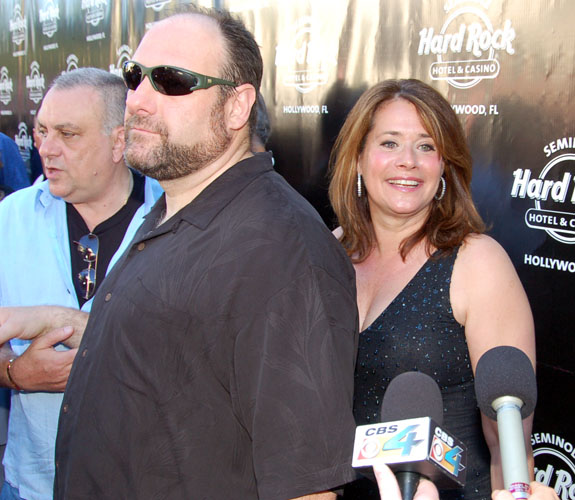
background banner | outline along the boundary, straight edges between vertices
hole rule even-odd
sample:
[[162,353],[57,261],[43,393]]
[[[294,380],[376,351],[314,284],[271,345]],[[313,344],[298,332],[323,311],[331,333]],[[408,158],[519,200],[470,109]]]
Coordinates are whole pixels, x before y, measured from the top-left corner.
[[[575,428],[574,424],[575,352],[575,144],[575,29],[575,3],[569,0],[386,0],[230,0],[213,2],[237,13],[254,33],[264,56],[263,92],[273,129],[268,147],[274,154],[277,170],[315,206],[330,227],[334,222],[327,198],[327,166],[330,149],[350,107],[367,87],[386,78],[418,78],[434,86],[448,98],[465,127],[474,159],[473,196],[494,237],[506,248],[527,291],[536,321],[539,398],[532,438],[538,480],[555,487],[562,500],[575,499]],[[189,2],[173,0],[1,0],[0,11],[0,130],[15,139],[26,162],[31,161],[33,119],[50,81],[60,73],[81,66],[97,66],[116,73],[152,23],[170,14],[173,8]]]

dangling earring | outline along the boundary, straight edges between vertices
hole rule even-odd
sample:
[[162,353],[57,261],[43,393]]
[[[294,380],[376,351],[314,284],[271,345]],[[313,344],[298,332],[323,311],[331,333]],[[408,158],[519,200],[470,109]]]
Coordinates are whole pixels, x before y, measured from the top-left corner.
[[358,171],[357,178],[357,197],[360,198],[362,197],[362,186],[361,175]]
[[446,189],[446,182],[443,176],[439,178],[441,179],[440,180],[442,185],[441,187],[441,191],[439,195],[436,194],[434,197],[435,200],[440,201],[444,196]]

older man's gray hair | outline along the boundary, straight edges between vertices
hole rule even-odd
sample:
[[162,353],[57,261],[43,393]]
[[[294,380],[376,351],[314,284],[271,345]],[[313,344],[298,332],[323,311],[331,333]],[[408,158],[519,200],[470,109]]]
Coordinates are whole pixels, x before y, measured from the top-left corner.
[[[121,77],[118,76],[101,69],[92,67],[82,67],[62,74],[55,79],[51,84],[49,89],[65,90],[80,87],[89,87],[97,91],[101,98],[103,107],[102,126],[104,133],[108,135],[118,126],[123,126],[127,92],[127,89]],[[81,106],[82,102],[77,104]]]

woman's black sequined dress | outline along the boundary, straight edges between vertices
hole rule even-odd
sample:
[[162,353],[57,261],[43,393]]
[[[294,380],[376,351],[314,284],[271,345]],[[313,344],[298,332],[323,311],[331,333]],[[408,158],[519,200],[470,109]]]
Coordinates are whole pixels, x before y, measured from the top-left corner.
[[[464,329],[453,317],[449,294],[452,271],[457,252],[449,256],[436,259],[429,259],[387,308],[360,336],[355,379],[354,413],[357,425],[379,422],[380,404],[387,386],[394,377],[406,371],[418,371],[426,373],[437,382],[442,392],[444,409],[444,427],[468,447],[468,467],[465,490],[440,490],[440,499],[489,499],[491,491],[490,482],[490,455],[483,436],[474,390],[474,382]],[[380,499],[376,484],[364,478],[346,487],[344,498],[361,500]]]

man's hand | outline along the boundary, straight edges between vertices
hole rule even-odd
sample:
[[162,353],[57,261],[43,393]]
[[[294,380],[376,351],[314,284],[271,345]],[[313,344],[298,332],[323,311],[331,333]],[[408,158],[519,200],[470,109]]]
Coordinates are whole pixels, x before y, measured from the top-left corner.
[[[381,500],[402,500],[401,493],[395,475],[387,465],[382,464],[375,464],[373,468],[376,478],[380,494]],[[419,484],[413,500],[439,500],[439,493],[433,482],[423,478],[419,482]]]
[[47,319],[42,312],[42,307],[32,308],[34,307],[0,307],[0,343],[4,343],[13,338],[17,338],[25,340],[30,340],[43,333],[47,328]]
[[88,319],[88,314],[79,310],[60,306],[38,306],[34,307],[0,307],[0,345],[13,338],[25,340],[30,340],[64,326],[72,326],[74,330],[73,335],[68,336],[65,343],[70,347],[78,347]]
[[35,339],[21,356],[13,360],[10,371],[13,380],[22,390],[29,391],[61,392],[65,390],[66,384],[77,349],[58,351],[53,347],[57,344],[63,342],[73,334],[73,327],[64,327],[47,333]]

